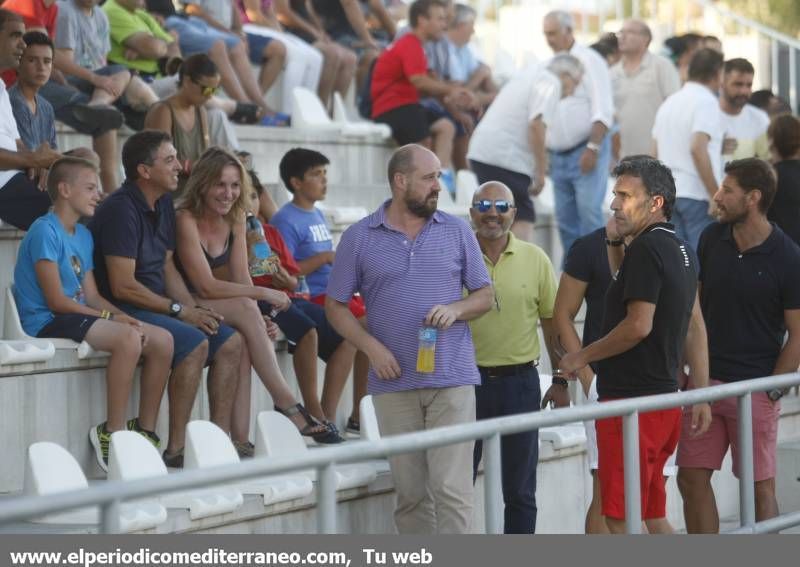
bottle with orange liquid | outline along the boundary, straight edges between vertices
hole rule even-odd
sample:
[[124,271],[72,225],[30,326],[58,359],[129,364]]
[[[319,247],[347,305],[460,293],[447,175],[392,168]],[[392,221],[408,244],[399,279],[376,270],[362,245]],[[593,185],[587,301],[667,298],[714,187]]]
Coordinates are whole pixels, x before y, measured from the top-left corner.
[[432,373],[435,369],[435,348],[438,331],[435,327],[425,326],[420,329],[419,334],[419,344],[416,371],[422,373]]

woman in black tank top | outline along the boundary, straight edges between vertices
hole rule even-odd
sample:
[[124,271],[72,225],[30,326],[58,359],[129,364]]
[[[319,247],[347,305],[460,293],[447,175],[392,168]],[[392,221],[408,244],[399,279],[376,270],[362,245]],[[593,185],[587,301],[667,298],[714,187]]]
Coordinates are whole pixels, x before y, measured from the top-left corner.
[[313,418],[292,394],[277,364],[274,346],[267,333],[267,326],[257,304],[260,299],[283,311],[289,307],[290,301],[286,294],[268,288],[253,286],[249,274],[245,232],[245,207],[250,182],[244,168],[234,155],[218,147],[206,150],[195,164],[177,208],[177,244],[176,257],[198,304],[222,314],[226,323],[236,329],[245,339],[238,387],[235,398],[231,429],[232,438],[241,453],[253,448],[248,439],[250,420],[250,389],[251,363],[272,398],[276,409],[291,419],[303,434],[323,442],[332,434],[331,430]]

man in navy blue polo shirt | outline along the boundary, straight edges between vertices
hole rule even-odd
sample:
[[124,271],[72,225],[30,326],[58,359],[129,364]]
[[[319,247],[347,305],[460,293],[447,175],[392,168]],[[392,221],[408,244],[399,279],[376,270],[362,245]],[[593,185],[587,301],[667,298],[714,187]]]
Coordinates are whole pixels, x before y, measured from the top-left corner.
[[177,189],[178,174],[182,168],[168,134],[159,131],[145,130],[130,137],[121,150],[126,179],[122,186],[101,204],[90,224],[95,243],[95,263],[98,286],[104,297],[112,298],[120,308],[139,320],[165,328],[172,336],[174,343],[173,369],[169,382],[169,441],[163,457],[167,466],[182,468],[185,431],[200,382],[203,366],[212,363],[208,378],[211,420],[225,431],[229,430],[242,346],[241,337],[231,328],[221,323],[222,316],[209,309],[196,306],[173,261],[175,246],[175,214],[171,193]]
[[[698,252],[700,263],[700,300],[707,327],[712,384],[727,383],[796,371],[800,365],[800,248],[766,216],[776,192],[776,181],[772,168],[763,160],[748,158],[727,163],[722,185],[713,198],[718,210],[719,222],[708,226],[700,237]],[[731,398],[712,403],[712,423],[706,434],[692,438],[682,434],[678,452],[678,483],[684,502],[687,530],[691,533],[716,533],[719,529],[719,519],[711,483],[712,471],[719,470],[729,446],[732,450],[734,474],[738,476],[737,399]],[[762,521],[778,515],[775,489],[777,430],[782,390],[754,392],[752,398],[756,521]],[[684,415],[683,432],[687,429]]]

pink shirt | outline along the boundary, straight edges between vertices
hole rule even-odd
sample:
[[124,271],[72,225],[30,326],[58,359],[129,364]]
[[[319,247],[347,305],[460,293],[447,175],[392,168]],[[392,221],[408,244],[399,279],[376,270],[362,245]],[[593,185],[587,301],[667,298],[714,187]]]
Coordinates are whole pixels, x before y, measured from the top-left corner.
[[[252,23],[246,12],[245,7],[243,0],[238,0],[237,4],[240,14],[242,24],[248,23]],[[272,0],[261,0],[261,9],[262,13],[267,14],[272,5]]]

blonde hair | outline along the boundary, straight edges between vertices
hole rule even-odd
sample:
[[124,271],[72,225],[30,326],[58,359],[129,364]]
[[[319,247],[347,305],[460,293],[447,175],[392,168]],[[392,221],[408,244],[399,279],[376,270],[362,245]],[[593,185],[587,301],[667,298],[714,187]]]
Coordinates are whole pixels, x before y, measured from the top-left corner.
[[202,214],[204,209],[204,198],[209,189],[220,180],[224,168],[229,165],[236,167],[240,177],[240,194],[224,218],[231,225],[243,220],[247,210],[247,200],[252,190],[252,185],[248,174],[244,167],[234,154],[217,146],[213,146],[204,151],[198,160],[193,164],[191,173],[184,188],[182,195],[175,208],[187,210],[198,219]]

